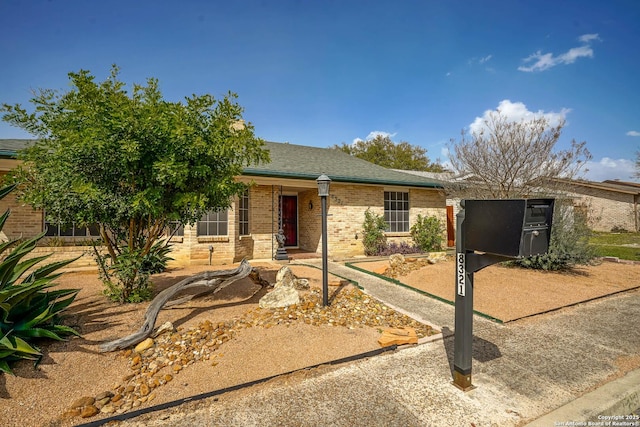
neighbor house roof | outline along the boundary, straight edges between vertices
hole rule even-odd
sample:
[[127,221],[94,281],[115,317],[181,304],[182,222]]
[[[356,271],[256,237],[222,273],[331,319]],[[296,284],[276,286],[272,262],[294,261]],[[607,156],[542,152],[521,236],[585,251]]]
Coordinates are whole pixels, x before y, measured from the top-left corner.
[[271,159],[270,163],[253,166],[245,168],[244,175],[251,176],[262,176],[311,180],[315,180],[322,174],[326,174],[333,182],[343,182],[369,184],[408,186],[434,188],[442,188],[441,184],[430,178],[413,175],[385,168],[352,156],[338,149],[312,147],[285,143],[265,142],[265,148],[269,150]]
[[15,158],[17,155],[17,151],[27,147],[35,140],[27,139],[0,139],[0,158]]
[[614,180],[608,180],[600,182],[596,182],[581,180],[573,180],[557,178],[552,180],[557,183],[563,185],[575,187],[580,187],[601,190],[625,194],[636,195],[640,195],[640,183],[627,182]]
[[[335,182],[421,187],[432,188],[442,188],[442,184],[436,180],[428,177],[409,174],[385,168],[347,154],[337,149],[324,148],[305,146],[286,143],[266,142],[265,147],[270,153],[271,162],[248,167],[244,169],[243,175],[294,179],[315,180],[322,174],[326,174]],[[34,140],[16,139],[0,139],[0,156],[9,157],[15,157],[19,150],[29,145]]]

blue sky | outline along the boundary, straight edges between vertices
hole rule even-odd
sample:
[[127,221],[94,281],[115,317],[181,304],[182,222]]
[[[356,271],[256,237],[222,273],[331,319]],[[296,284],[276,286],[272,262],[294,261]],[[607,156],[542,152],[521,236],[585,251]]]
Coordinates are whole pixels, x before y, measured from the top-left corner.
[[[634,0],[499,1],[495,0],[311,1],[168,1],[0,0],[0,102],[28,104],[32,88],[68,89],[67,72],[88,69],[101,81],[114,63],[121,67],[121,79],[128,83],[144,83],[147,77],[156,77],[167,100],[179,100],[188,95],[209,93],[218,97],[229,91],[237,92],[247,120],[254,124],[257,136],[268,140],[323,147],[366,138],[379,133],[426,148],[430,158],[446,161],[446,144],[490,110],[500,107],[517,118],[537,114],[565,117],[567,123],[557,148],[567,148],[572,140],[585,141],[593,156],[586,178],[594,180],[614,179],[631,180],[640,143],[640,2]],[[30,135],[0,122],[0,138],[24,138]]]

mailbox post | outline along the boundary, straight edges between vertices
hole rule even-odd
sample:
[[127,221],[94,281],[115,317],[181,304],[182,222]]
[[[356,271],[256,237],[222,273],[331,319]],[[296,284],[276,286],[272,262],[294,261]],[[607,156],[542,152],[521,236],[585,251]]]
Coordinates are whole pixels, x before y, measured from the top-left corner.
[[506,199],[504,200],[461,200],[461,209],[457,215],[456,246],[456,286],[455,309],[454,362],[453,384],[465,392],[473,389],[472,380],[473,295],[473,277],[475,272],[498,262],[547,253],[550,237],[554,199]]

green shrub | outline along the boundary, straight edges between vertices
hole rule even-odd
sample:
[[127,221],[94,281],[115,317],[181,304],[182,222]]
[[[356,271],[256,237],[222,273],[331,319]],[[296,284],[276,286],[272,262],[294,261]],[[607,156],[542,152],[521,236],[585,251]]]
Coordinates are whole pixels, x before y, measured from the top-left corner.
[[589,245],[589,239],[592,233],[587,224],[587,218],[584,211],[574,208],[568,202],[558,199],[555,204],[549,249],[548,253],[514,261],[511,263],[521,267],[553,271],[567,270],[577,265],[586,264],[596,256],[593,247]]
[[[122,303],[137,303],[151,299],[153,292],[152,284],[149,280],[150,275],[162,272],[166,269],[167,262],[172,259],[168,255],[172,248],[165,245],[161,239],[155,243],[146,255],[140,256],[140,250],[129,251],[126,245],[114,261],[108,254],[101,254],[94,248],[95,256],[99,266],[100,277],[105,287],[104,293],[110,300]],[[128,286],[124,286],[125,282]]]
[[444,235],[444,225],[434,216],[426,216],[418,215],[415,223],[410,230],[412,238],[415,243],[423,252],[438,251],[442,250]]
[[[0,244],[0,255],[14,247],[0,263],[0,372],[11,373],[9,363],[23,359],[39,361],[42,355],[39,349],[32,341],[42,338],[61,340],[68,335],[79,335],[74,329],[57,323],[59,314],[71,304],[79,291],[71,289],[48,290],[55,284],[51,283],[61,274],[54,272],[76,260],[74,259],[57,262],[42,266],[22,278],[25,273],[50,256],[48,255],[23,260],[36,246],[37,242],[45,235],[43,233],[35,237],[21,242],[14,240]],[[15,186],[0,188],[0,199],[6,196]],[[0,218],[0,229],[1,231],[10,213],[8,209]]]
[[387,225],[382,216],[374,213],[368,208],[365,212],[365,220],[363,224],[363,242],[365,255],[372,256],[378,255],[387,245],[385,232]]

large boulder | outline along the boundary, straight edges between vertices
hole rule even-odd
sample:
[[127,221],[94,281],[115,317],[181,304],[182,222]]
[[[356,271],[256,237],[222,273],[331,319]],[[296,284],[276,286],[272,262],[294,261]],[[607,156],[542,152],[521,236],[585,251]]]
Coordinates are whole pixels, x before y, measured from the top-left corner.
[[278,272],[276,276],[276,282],[274,286],[274,290],[270,292],[260,299],[259,304],[260,308],[278,308],[300,303],[300,299],[298,291],[295,289],[301,289],[308,288],[308,281],[305,279],[297,279],[291,270],[288,266],[283,266]]
[[298,304],[300,300],[298,292],[292,287],[280,286],[267,294],[259,300],[259,308],[275,308],[286,307],[294,304]]

